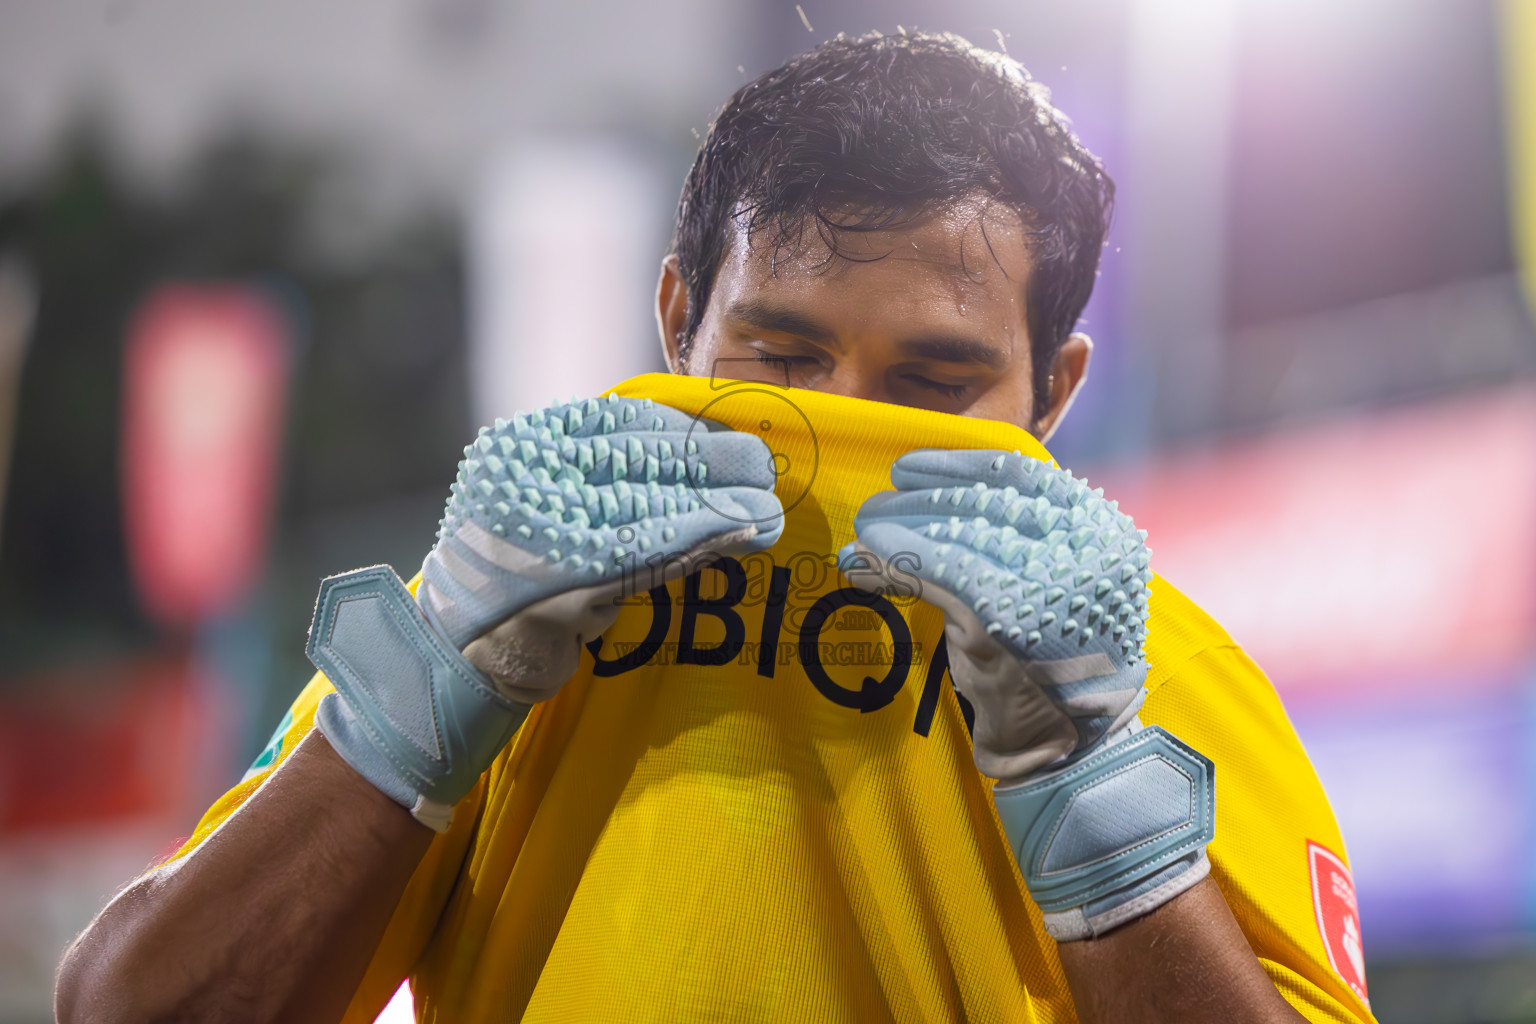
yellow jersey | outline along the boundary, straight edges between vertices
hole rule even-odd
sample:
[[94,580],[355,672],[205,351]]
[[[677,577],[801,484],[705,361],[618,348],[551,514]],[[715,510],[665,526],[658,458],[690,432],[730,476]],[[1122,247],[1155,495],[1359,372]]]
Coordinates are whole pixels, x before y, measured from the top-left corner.
[[[778,458],[786,527],[777,545],[635,595],[556,697],[538,706],[431,845],[398,906],[345,1019],[369,1022],[408,975],[419,1021],[951,1021],[1068,1022],[1077,1019],[1056,949],[1025,890],[972,754],[965,711],[947,676],[941,612],[911,597],[851,602],[834,564],[863,499],[889,487],[888,467],[900,453],[922,447],[1013,449],[1047,461],[1051,456],[1018,426],[792,389],[659,374],[634,378],[615,388],[762,435]],[[1346,957],[1337,938],[1338,908],[1353,900],[1342,840],[1322,789],[1271,685],[1224,630],[1160,578],[1151,587],[1145,723],[1161,725],[1215,761],[1218,799],[1211,871],[1261,963],[1286,999],[1310,1022],[1369,1021],[1356,944]],[[256,789],[309,729],[328,680],[314,676],[251,773],[212,807],[177,857],[194,848]]]

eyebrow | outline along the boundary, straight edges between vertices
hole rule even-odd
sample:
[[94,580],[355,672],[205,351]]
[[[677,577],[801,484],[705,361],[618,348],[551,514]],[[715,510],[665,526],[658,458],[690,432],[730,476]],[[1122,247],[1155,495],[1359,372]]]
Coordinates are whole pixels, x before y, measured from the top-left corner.
[[981,364],[993,370],[1003,370],[1008,362],[1006,353],[996,347],[971,338],[948,335],[926,335],[899,341],[897,346],[913,357],[943,362]]
[[[726,318],[759,330],[791,335],[840,350],[841,345],[833,331],[823,323],[793,308],[756,300],[749,300],[730,305],[725,312]],[[951,363],[979,364],[996,371],[1004,370],[1008,361],[1008,355],[999,348],[970,337],[942,334],[926,334],[898,341],[898,346],[908,357]]]
[[824,324],[814,318],[791,308],[755,300],[732,304],[725,312],[727,318],[760,330],[792,335],[835,348],[840,348],[834,332]]

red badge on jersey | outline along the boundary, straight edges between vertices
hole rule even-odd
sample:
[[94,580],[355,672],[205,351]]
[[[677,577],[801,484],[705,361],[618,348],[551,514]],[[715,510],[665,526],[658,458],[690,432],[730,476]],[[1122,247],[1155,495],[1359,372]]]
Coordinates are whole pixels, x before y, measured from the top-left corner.
[[1325,951],[1334,970],[1365,1005],[1369,1008],[1357,902],[1351,873],[1341,858],[1319,844],[1308,841],[1308,854],[1315,916]]

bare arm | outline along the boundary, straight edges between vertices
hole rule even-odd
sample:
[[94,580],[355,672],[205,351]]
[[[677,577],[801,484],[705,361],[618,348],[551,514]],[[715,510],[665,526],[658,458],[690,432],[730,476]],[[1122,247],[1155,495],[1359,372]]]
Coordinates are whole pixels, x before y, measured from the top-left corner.
[[[592,552],[612,539],[681,574],[693,558],[766,549],[783,525],[769,450],[755,436],[723,430],[693,434],[693,417],[657,403],[613,396],[563,404],[484,428],[465,453],[436,544],[424,563],[422,591],[432,619],[387,565],[357,570],[323,580],[306,651],[337,688],[320,699],[315,729],[262,787],[191,855],[134,883],[105,909],[64,956],[55,1000],[60,1021],[198,1020],[205,1021],[336,1020],[343,1012],[429,843],[522,723],[531,705],[554,695],[578,667],[583,644],[612,625],[631,579]],[[666,480],[709,477],[726,510],[628,486],[648,469]],[[550,499],[488,506],[465,496],[540,490]]]
[[105,908],[66,953],[57,979],[56,1010],[58,1021],[335,1021],[342,1015],[413,872],[428,848],[434,833],[351,769],[317,731],[308,735],[260,789],[193,853],[136,881]]
[[945,612],[945,651],[954,687],[972,709],[972,748],[979,773],[998,782],[992,794],[1003,831],[1048,934],[1055,938],[1081,1020],[1088,1022],[1297,1021],[1250,948],[1209,872],[1206,848],[1214,836],[1216,794],[1212,761],[1159,726],[1144,728],[1137,715],[1146,694],[1145,637],[1152,576],[1145,534],[1113,503],[1064,470],[1014,452],[930,449],[906,452],[891,467],[894,490],[868,498],[855,517],[856,542],[840,551],[840,567],[855,586],[878,591],[894,582],[886,567],[904,563],[922,584],[921,599]]
[[1060,943],[1059,951],[1081,1024],[1135,1024],[1161,1022],[1238,1024],[1242,1022],[1300,1022],[1304,1020],[1280,995],[1248,945],[1216,883],[1209,877],[1151,913],[1096,939]]

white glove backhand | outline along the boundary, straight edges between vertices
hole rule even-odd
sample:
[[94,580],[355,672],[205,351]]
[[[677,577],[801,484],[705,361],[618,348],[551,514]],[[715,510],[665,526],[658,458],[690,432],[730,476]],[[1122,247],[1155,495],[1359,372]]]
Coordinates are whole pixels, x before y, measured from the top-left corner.
[[[856,541],[841,553],[846,567],[862,552],[874,568],[902,553],[917,556],[911,573],[922,582],[922,598],[944,610],[951,671],[956,687],[975,707],[974,749],[979,770],[996,780],[1013,781],[1097,744],[1107,733],[1128,723],[1140,705],[1147,666],[1141,657],[1150,578],[1144,538],[1116,505],[1064,472],[1025,456],[995,451],[918,450],[898,458],[890,474],[897,489],[866,500],[855,519]],[[879,575],[846,570],[855,586],[880,586]]]
[[868,498],[854,520],[857,539],[840,553],[840,564],[853,585],[876,590],[888,585],[887,566],[898,565],[921,582],[921,597],[944,611],[951,676],[975,711],[973,745],[977,768],[998,781],[995,802],[1027,886],[1044,911],[1047,930],[1061,940],[1090,937],[1148,912],[1194,884],[1209,870],[1203,849],[1213,835],[1214,795],[1211,763],[1161,729],[1143,729],[1136,715],[1145,697],[1146,664],[1142,654],[1151,578],[1145,536],[1117,506],[1067,473],[1014,452],[919,450],[899,457],[890,474],[897,490]]
[[687,570],[695,556],[757,551],[774,543],[783,526],[771,454],[762,440],[645,400],[614,397],[573,402],[483,428],[461,462],[433,551],[426,558],[416,602],[387,565],[329,578],[322,585],[307,653],[337,688],[320,701],[316,723],[340,755],[378,788],[439,832],[448,826],[454,804],[467,793],[522,722],[532,704],[552,696],[577,669],[582,642],[600,634],[619,614],[618,594],[630,588],[645,589]]

